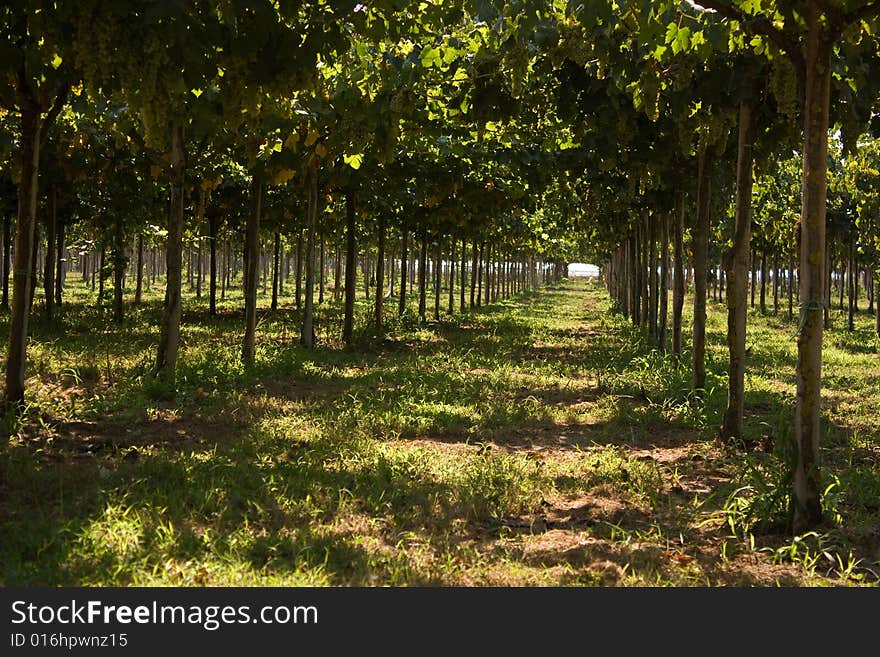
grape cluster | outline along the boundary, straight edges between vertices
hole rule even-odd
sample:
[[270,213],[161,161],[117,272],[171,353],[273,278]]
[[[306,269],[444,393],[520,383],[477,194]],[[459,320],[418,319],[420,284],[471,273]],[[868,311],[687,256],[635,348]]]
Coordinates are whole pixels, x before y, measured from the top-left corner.
[[586,39],[581,25],[573,22],[566,22],[558,24],[559,40],[559,53],[562,59],[567,58],[579,65],[583,66],[594,56],[588,39]]
[[770,89],[775,99],[778,112],[794,119],[798,116],[800,102],[795,71],[790,62],[785,58],[780,57],[775,59],[771,68],[770,81]]
[[507,85],[514,97],[520,97],[523,93],[528,76],[528,72],[530,61],[530,57],[528,52],[525,48],[519,47],[514,47],[505,54],[504,59],[504,69]]

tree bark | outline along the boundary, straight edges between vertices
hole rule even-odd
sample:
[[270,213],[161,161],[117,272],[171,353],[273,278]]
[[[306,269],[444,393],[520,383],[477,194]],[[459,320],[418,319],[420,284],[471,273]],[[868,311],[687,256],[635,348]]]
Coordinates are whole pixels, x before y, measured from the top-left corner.
[[[880,302],[875,302],[875,332],[878,338],[880,338]],[[875,276],[872,284],[876,292],[878,284],[880,284]]]
[[171,164],[171,205],[169,217],[169,228],[166,243],[166,301],[162,319],[160,338],[157,354],[156,371],[167,384],[174,385],[176,366],[179,346],[182,305],[181,285],[182,281],[182,241],[184,225],[184,183],[185,165],[184,132],[183,125],[179,124],[172,127]]
[[[196,264],[196,298],[200,300],[202,296],[203,268],[203,243],[201,235],[197,235]],[[201,213],[203,209],[199,211]]]
[[649,293],[649,335],[656,340],[659,336],[658,312],[659,294],[659,285],[658,266],[657,237],[658,232],[656,218],[653,222],[646,214],[646,220],[648,243],[648,258],[649,272],[648,281],[650,290]]
[[[824,297],[826,301],[823,305],[823,329],[828,329],[830,325],[830,309],[832,293],[832,280],[833,268],[831,262],[831,241],[826,239],[824,261],[826,274],[824,282],[825,288],[824,293]],[[798,302],[800,302],[800,289],[798,289]]]
[[297,247],[295,273],[296,277],[295,288],[295,306],[298,311],[302,308],[302,275],[303,253],[303,244],[302,229],[297,229]]
[[620,270],[617,277],[618,281],[618,293],[622,312],[625,319],[629,320],[631,315],[630,294],[630,290],[629,286],[630,276],[629,240],[627,239],[621,244],[619,252],[620,266]]
[[788,279],[788,287],[787,291],[788,295],[788,318],[790,321],[793,317],[793,303],[795,284],[795,277],[794,250],[791,250],[789,256],[789,263],[787,281]]
[[304,308],[300,344],[309,350],[315,347],[314,313],[316,228],[318,208],[318,161],[314,157],[309,167],[308,188],[307,233],[305,263],[305,289]]
[[121,215],[117,215],[115,222],[113,253],[114,289],[114,299],[113,303],[114,313],[114,320],[117,325],[121,325],[124,318],[124,273],[126,264],[125,243],[123,220]]
[[638,227],[634,227],[629,239],[630,245],[630,253],[631,269],[630,273],[632,286],[630,300],[631,317],[633,325],[640,326],[642,322],[641,287],[642,266],[641,259],[641,250],[639,238],[639,231]]
[[448,301],[448,313],[451,317],[454,313],[454,297],[455,275],[456,253],[456,240],[454,234],[450,239],[450,247],[451,251],[449,261],[449,278]]
[[210,253],[209,306],[209,315],[216,315],[217,289],[217,247],[218,217],[213,211],[208,217]]
[[465,312],[466,304],[465,294],[467,283],[467,275],[466,268],[467,256],[466,239],[462,236],[461,245],[460,280],[459,291],[459,304],[460,312]]
[[752,192],[753,180],[752,169],[753,165],[752,146],[754,132],[751,105],[744,101],[739,107],[739,129],[737,167],[735,222],[732,247],[729,257],[727,276],[727,339],[729,354],[727,407],[724,413],[720,435],[723,440],[741,439],[743,435],[745,353],[748,304],[749,247],[751,236]]
[[222,301],[225,301],[226,291],[229,285],[231,269],[231,262],[230,264],[231,256],[229,243],[226,239],[224,247],[224,262],[223,264],[224,270],[221,281],[221,293],[220,297]]
[[285,248],[285,243],[282,236],[280,246],[279,265],[278,288],[278,293],[279,297],[283,297],[285,293],[284,290],[284,285],[289,272],[289,254]]
[[488,306],[492,301],[493,279],[494,264],[493,266],[493,245],[491,241],[487,241],[486,244],[485,256],[483,260],[483,274],[484,288],[483,300]]
[[397,274],[396,270],[397,260],[394,256],[392,251],[388,251],[388,265],[389,269],[388,274],[388,291],[386,296],[390,299],[394,296],[394,287]]
[[772,269],[773,273],[773,300],[774,314],[778,316],[779,308],[779,289],[780,267],[777,253],[773,253]]
[[854,312],[858,313],[859,309],[858,305],[859,295],[859,279],[858,256],[857,244],[853,244],[852,248],[854,249],[851,264],[854,273],[853,286],[853,300]]
[[38,281],[37,271],[38,265],[39,249],[41,238],[39,231],[40,227],[38,223],[36,224],[34,238],[32,242],[32,249],[28,306],[28,313],[30,313],[33,303],[34,296]]
[[273,252],[272,285],[271,310],[276,312],[278,305],[280,259],[281,255],[280,233],[276,230],[274,234]]
[[477,281],[477,272],[479,264],[478,259],[478,245],[475,239],[472,243],[472,262],[470,276],[470,307],[472,310],[475,306]]
[[98,283],[97,306],[100,309],[103,303],[105,290],[106,254],[106,245],[102,243],[101,247],[97,276],[98,274]]
[[21,111],[21,124],[19,153],[20,170],[19,195],[14,267],[13,272],[13,293],[11,314],[9,322],[9,343],[6,362],[6,382],[5,399],[8,405],[21,409],[23,405],[29,311],[31,261],[35,236],[40,144],[40,108],[35,105],[25,105]]
[[374,317],[377,334],[381,335],[384,329],[383,324],[384,283],[385,271],[385,243],[386,221],[384,212],[380,210],[378,221],[378,246],[376,276],[375,313]]
[[703,390],[705,386],[705,351],[708,254],[710,223],[710,174],[714,158],[711,146],[707,147],[698,157],[698,175],[697,214],[693,232],[694,296],[692,386],[694,390]]
[[136,285],[134,303],[139,305],[142,301],[143,287],[144,252],[143,233],[138,233],[136,240]]
[[848,250],[849,261],[848,266],[848,313],[847,330],[850,332],[854,331],[854,323],[856,291],[856,280],[857,278],[855,260],[855,240],[851,235],[849,239]]
[[753,309],[755,306],[755,299],[758,282],[757,265],[757,253],[753,248],[751,251],[751,299],[750,304]]
[[263,183],[260,174],[254,173],[251,180],[250,191],[251,208],[247,218],[245,233],[245,272],[244,281],[245,323],[245,331],[242,344],[242,361],[246,368],[252,368],[255,363],[255,351],[257,312],[257,295],[259,279],[260,249],[259,235],[262,205]]
[[326,241],[323,232],[320,237],[319,267],[318,270],[318,301],[319,305],[324,303],[325,285],[325,273]]
[[55,280],[55,303],[56,307],[60,308],[63,300],[63,289],[66,275],[65,268],[66,256],[65,258],[66,240],[66,225],[64,221],[60,221],[58,225],[56,259],[57,260]]
[[498,253],[498,247],[496,243],[490,243],[489,252],[490,253],[489,260],[490,286],[489,300],[494,303],[498,298],[498,287],[500,272],[500,259]]
[[440,307],[442,280],[442,259],[441,252],[442,240],[439,235],[435,246],[434,261],[433,283],[434,291],[434,317],[435,321],[440,321]]
[[427,261],[427,249],[428,241],[427,230],[423,228],[421,236],[421,247],[419,265],[419,276],[418,280],[419,288],[419,298],[418,311],[420,319],[423,324],[426,320],[426,309]]
[[476,304],[478,308],[482,305],[483,291],[483,268],[485,260],[484,258],[485,248],[485,241],[481,241],[479,251],[479,256],[477,276],[477,297]]
[[[641,315],[642,325],[650,327],[651,319],[650,314],[649,291],[649,276],[650,272],[649,257],[649,249],[648,245],[650,238],[648,227],[647,211],[645,211],[638,230],[639,235],[640,281]],[[560,266],[560,271],[566,271],[566,268]]]
[[685,207],[683,193],[679,192],[676,196],[676,204],[673,217],[673,320],[672,353],[681,357],[682,349],[681,341],[682,329],[682,318],[685,286],[684,279],[683,225]]
[[2,298],[0,298],[0,308],[9,309],[9,290],[10,268],[11,246],[11,220],[9,214],[5,212],[3,222],[3,239],[2,262],[2,293]]
[[347,191],[346,196],[346,251],[345,284],[344,314],[342,339],[346,346],[351,346],[353,341],[354,304],[355,305],[357,254],[355,196],[353,191]]
[[629,246],[629,261],[630,265],[629,270],[630,305],[631,319],[633,325],[637,326],[641,324],[641,315],[640,290],[639,286],[640,278],[640,264],[637,232],[634,228],[628,240]]
[[341,240],[337,239],[335,246],[335,258],[334,281],[334,292],[333,294],[334,300],[339,300],[341,292],[342,266],[342,247]]
[[190,294],[194,291],[195,287],[195,282],[193,261],[194,257],[193,254],[193,250],[190,245],[187,249],[187,282]]
[[767,267],[767,257],[766,250],[762,249],[761,253],[760,268],[760,278],[761,276],[760,284],[759,307],[761,313],[766,314],[766,297]]
[[799,277],[801,306],[801,328],[798,339],[798,359],[796,371],[797,395],[795,430],[798,452],[795,474],[795,501],[794,530],[798,532],[821,523],[821,483],[819,467],[820,414],[821,406],[821,357],[823,332],[822,311],[824,303],[824,265],[827,182],[827,146],[829,122],[832,44],[826,39],[821,27],[819,3],[810,1],[807,16],[808,34],[806,46],[804,121],[802,224]]
[[874,282],[873,273],[869,266],[865,273],[865,282],[866,292],[868,299],[869,306],[868,307],[868,312],[873,315],[874,309]]
[[47,249],[45,258],[43,282],[45,301],[46,318],[51,323],[54,318],[54,311],[55,291],[54,276],[56,264],[56,248],[58,221],[58,201],[56,188],[53,184],[48,191],[48,203],[46,224]]
[[[262,291],[262,295],[266,296],[268,292],[268,274],[270,267],[270,262],[266,250],[265,243],[264,245],[261,239],[260,244],[259,257],[261,273]],[[201,241],[199,244],[199,252],[201,252]]]
[[669,216],[664,214],[661,218],[660,231],[660,259],[659,292],[658,345],[661,353],[666,353],[667,343],[668,299],[669,239]]
[[369,253],[365,251],[362,260],[362,267],[364,287],[365,297],[366,301],[370,299],[371,275],[371,267]]
[[400,287],[398,305],[398,315],[401,316],[405,313],[406,305],[407,283],[409,257],[408,242],[409,233],[406,215],[404,214],[401,221],[401,250]]

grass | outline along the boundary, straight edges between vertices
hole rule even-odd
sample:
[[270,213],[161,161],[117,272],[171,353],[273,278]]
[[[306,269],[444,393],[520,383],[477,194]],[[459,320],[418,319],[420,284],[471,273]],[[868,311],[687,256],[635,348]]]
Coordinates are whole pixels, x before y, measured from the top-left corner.
[[725,402],[725,318],[721,304],[709,303],[707,395],[689,392],[689,365],[650,349],[643,334],[614,313],[600,287],[578,279],[421,326],[410,313],[399,319],[390,304],[386,334],[372,335],[367,300],[359,299],[356,349],[344,350],[336,337],[340,306],[330,300],[318,309],[318,348],[308,352],[297,345],[299,314],[284,296],[277,312],[260,312],[256,366],[245,371],[238,360],[242,327],[237,290],[210,317],[204,299],[186,298],[178,393],[173,399],[150,376],[160,310],[156,291],[140,307],[128,306],[124,326],[114,327],[108,311],[95,309],[91,292],[74,281],[56,325],[34,320],[30,353],[29,410],[0,454],[0,581],[5,585],[795,585],[876,585],[880,574],[880,364],[870,316],[859,314],[856,333],[848,334],[836,312],[826,342],[824,432],[827,525],[795,539],[784,530],[789,497],[784,464],[790,453],[795,361],[794,324],[774,315],[750,315],[746,437],[752,452],[735,450],[715,440]]

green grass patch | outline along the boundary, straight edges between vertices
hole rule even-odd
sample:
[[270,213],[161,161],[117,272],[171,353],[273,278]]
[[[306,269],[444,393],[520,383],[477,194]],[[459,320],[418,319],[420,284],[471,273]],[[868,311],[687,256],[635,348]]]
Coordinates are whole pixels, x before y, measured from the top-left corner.
[[[790,492],[785,467],[791,449],[796,349],[793,321],[756,313],[750,317],[746,439],[760,448],[748,456],[715,443],[726,396],[723,305],[709,303],[706,394],[691,393],[688,339],[681,359],[651,349],[646,336],[613,311],[597,284],[573,280],[422,326],[411,309],[400,319],[391,300],[384,334],[373,334],[368,301],[358,298],[355,349],[343,349],[337,334],[341,307],[332,298],[318,308],[318,347],[310,352],[298,346],[299,315],[290,296],[282,296],[278,312],[260,308],[256,365],[247,371],[240,363],[241,297],[235,290],[211,317],[204,299],[186,298],[176,395],[151,376],[160,312],[158,290],[151,290],[142,306],[127,306],[125,323],[116,327],[88,290],[72,279],[67,301],[52,326],[41,319],[37,301],[30,349],[28,408],[0,452],[0,580],[5,585],[672,585],[875,583],[879,555],[874,553],[880,518],[880,364],[868,314],[861,314],[851,335],[836,312],[826,340],[823,460],[829,523],[807,549],[782,532]],[[767,570],[755,573],[743,555],[762,560]]]

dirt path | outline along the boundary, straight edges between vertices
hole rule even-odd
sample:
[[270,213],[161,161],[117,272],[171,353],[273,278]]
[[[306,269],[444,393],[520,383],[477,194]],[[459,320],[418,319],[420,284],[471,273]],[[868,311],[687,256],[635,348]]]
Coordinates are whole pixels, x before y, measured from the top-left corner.
[[[288,366],[221,384],[202,382],[172,402],[144,401],[144,407],[121,408],[97,417],[51,418],[33,425],[14,448],[27,456],[6,462],[10,483],[0,501],[0,533],[23,540],[4,547],[13,582],[178,585],[406,585],[803,586],[877,581],[870,569],[851,569],[845,578],[825,556],[837,547],[801,542],[791,558],[778,549],[792,543],[785,534],[732,535],[721,505],[742,483],[744,457],[683,420],[638,376],[657,377],[661,360],[649,360],[626,325],[605,310],[604,293],[579,281],[488,307],[462,318],[405,331],[361,352],[290,350]],[[173,529],[162,543],[151,539],[159,526]],[[238,338],[230,334],[225,348],[238,353]]]
[[[471,450],[525,456],[551,471],[579,470],[578,465],[613,453],[618,468],[604,482],[580,491],[556,490],[541,501],[541,510],[474,526],[468,541],[484,555],[501,555],[549,572],[561,582],[590,582],[601,585],[671,584],[675,585],[796,586],[838,581],[775,558],[771,548],[785,538],[778,536],[756,537],[754,545],[732,535],[719,512],[719,491],[732,490],[738,454],[691,428],[671,424],[646,426],[642,422],[617,418],[609,429],[609,421],[566,423],[554,422],[494,434],[491,440],[475,445],[424,438],[412,443],[435,450]],[[574,361],[587,357],[596,338],[608,330],[594,295],[568,289],[565,296],[577,299],[573,320],[551,333],[562,340],[536,339],[528,356],[535,365],[562,354]],[[619,406],[636,419],[646,400],[606,392],[597,378],[586,368],[572,391],[572,380],[562,378],[537,397],[541,403],[564,415],[568,410],[589,418],[592,410]],[[660,479],[652,496],[628,484],[630,463],[650,468]],[[543,311],[548,319],[561,308],[552,305]]]

